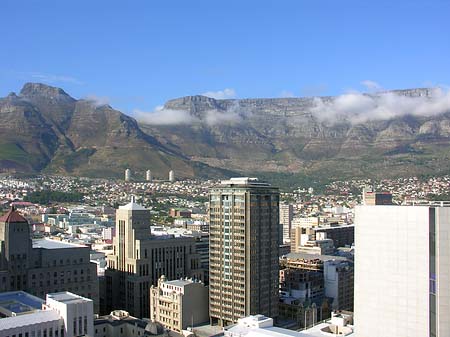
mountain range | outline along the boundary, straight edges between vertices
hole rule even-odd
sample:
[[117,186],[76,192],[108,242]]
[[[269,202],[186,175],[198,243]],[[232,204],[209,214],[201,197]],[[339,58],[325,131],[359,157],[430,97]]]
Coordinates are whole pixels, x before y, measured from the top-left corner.
[[156,177],[164,178],[172,168],[178,177],[222,177],[236,174],[271,176],[279,175],[321,177],[332,179],[355,177],[369,177],[376,178],[430,174],[442,174],[450,172],[450,101],[448,93],[427,88],[402,90],[371,94],[352,93],[336,97],[252,99],[215,99],[203,96],[189,96],[168,101],[163,107],[151,113],[139,113],[135,116],[139,122],[107,105],[86,99],[74,99],[61,89],[37,83],[26,83],[18,95],[13,93],[0,100],[0,167],[3,172],[52,173],[101,177],[122,177],[124,168],[129,168],[140,176],[149,168]]

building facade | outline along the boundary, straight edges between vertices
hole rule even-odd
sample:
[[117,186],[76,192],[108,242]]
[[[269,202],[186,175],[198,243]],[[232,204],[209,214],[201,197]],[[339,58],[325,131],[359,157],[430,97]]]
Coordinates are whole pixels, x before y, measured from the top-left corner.
[[209,319],[208,288],[201,282],[190,279],[185,279],[168,281],[165,276],[161,276],[156,287],[152,286],[150,294],[150,307],[152,320],[159,322],[169,330],[181,333],[182,331],[201,323],[206,323]]
[[419,206],[357,206],[355,221],[355,242],[356,246],[355,259],[355,328],[359,337],[398,336],[418,337],[422,336],[437,337],[450,336],[450,321],[448,320],[450,308],[450,244],[449,240],[450,220],[450,207],[443,207],[438,203]]
[[80,336],[90,337],[94,337],[93,320],[94,320],[93,301],[74,294],[69,292],[63,292],[47,294],[46,301],[22,291],[0,293],[0,312],[4,318],[0,318],[0,336],[5,337],[21,336],[24,337],[76,337]]
[[96,263],[90,263],[90,249],[86,246],[67,243],[48,239],[30,240],[30,226],[27,220],[16,211],[12,209],[0,219],[0,291],[9,291],[22,290],[43,298],[49,293],[68,291],[73,292],[81,296],[93,299],[95,312],[98,312],[98,284]]
[[279,265],[278,261],[279,219],[279,190],[266,183],[259,182],[256,178],[230,178],[210,190],[209,210],[210,218],[210,318],[212,323],[217,323],[222,326],[237,322],[239,318],[258,313],[274,318],[278,317],[278,279]]
[[150,317],[149,294],[151,285],[156,285],[160,276],[165,275],[171,279],[178,279],[184,277],[192,277],[198,279],[203,279],[203,274],[200,264],[200,258],[196,250],[195,238],[191,237],[175,237],[171,235],[152,236],[150,230],[150,211],[138,204],[133,200],[125,206],[120,206],[116,213],[116,235],[113,240],[113,253],[107,257],[108,268],[105,272],[105,282],[106,290],[105,309],[108,313],[119,308],[125,310],[133,316],[140,318]]
[[280,204],[280,208],[279,215],[280,223],[282,234],[282,241],[281,243],[285,244],[290,242],[291,228],[293,216],[293,205],[291,204]]
[[160,323],[134,317],[130,315],[127,311],[121,310],[113,310],[110,314],[98,317],[94,321],[94,329],[95,337],[174,337],[179,337],[166,330]]

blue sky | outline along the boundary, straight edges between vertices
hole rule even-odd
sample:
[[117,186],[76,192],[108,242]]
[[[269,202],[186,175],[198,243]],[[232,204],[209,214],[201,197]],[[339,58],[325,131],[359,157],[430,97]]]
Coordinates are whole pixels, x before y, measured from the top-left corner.
[[386,89],[406,88],[450,84],[450,19],[450,1],[348,1],[344,0],[212,1],[165,1],[141,0],[125,1],[81,0],[65,1],[1,0],[0,5],[0,28],[2,41],[0,51],[0,96],[19,90],[25,82],[42,82],[61,87],[74,97],[96,97],[129,114],[136,110],[150,111],[170,98],[205,93],[226,97],[268,97],[341,94],[353,90],[366,91],[362,81],[372,81]]

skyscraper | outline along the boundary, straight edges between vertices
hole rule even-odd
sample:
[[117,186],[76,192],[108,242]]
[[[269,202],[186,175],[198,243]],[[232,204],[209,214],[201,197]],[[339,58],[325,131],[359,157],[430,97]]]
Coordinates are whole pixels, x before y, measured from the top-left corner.
[[278,316],[278,294],[279,264],[278,260],[279,220],[279,188],[271,187],[268,183],[260,182],[255,178],[230,178],[210,190],[210,204],[209,208],[210,220],[210,318],[212,323],[216,322],[222,326],[237,322],[238,318],[254,314],[262,314],[274,318]]
[[200,265],[200,256],[196,252],[196,246],[194,237],[175,237],[170,235],[162,236],[152,236],[150,232],[150,211],[135,202],[133,197],[130,203],[120,207],[116,212],[116,235],[113,240],[114,252],[107,257],[108,268],[105,273],[106,281],[106,311],[121,309],[127,310],[131,315],[141,318],[150,317],[149,307],[150,285],[156,285],[160,276],[164,275],[170,280],[178,279],[184,277],[191,277],[202,280],[203,275]]
[[440,203],[417,206],[357,206],[355,222],[355,328],[359,337],[404,336],[413,337],[437,337],[450,336],[450,323],[448,319],[450,310],[450,243],[449,239],[450,221],[450,207],[443,207]]

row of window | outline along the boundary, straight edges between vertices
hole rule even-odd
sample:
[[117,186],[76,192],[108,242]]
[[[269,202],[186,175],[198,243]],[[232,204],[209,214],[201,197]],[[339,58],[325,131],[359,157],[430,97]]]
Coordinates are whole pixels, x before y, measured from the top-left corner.
[[29,332],[21,333],[17,334],[13,334],[10,336],[5,336],[8,337],[64,337],[64,327],[60,327],[62,328],[60,330],[56,329],[53,332],[53,328],[46,329],[46,328],[42,330],[33,330]]

